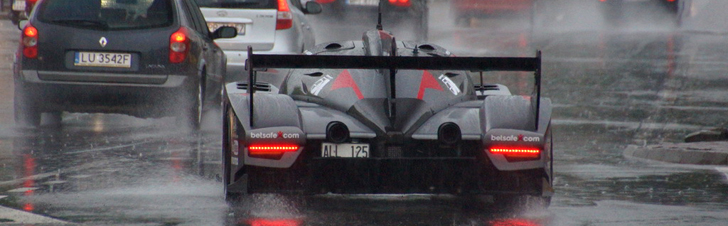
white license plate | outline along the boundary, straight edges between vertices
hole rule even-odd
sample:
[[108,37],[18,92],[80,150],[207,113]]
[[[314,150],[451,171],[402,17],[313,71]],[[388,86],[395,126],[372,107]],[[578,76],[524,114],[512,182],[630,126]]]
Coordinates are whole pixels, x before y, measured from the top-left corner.
[[75,54],[74,65],[77,66],[104,67],[127,68],[131,68],[131,54],[125,53],[119,53],[97,52],[76,52]]
[[351,5],[362,5],[377,6],[379,2],[379,0],[348,0],[348,4]]
[[26,2],[24,1],[20,1],[16,0],[12,5],[12,9],[15,11],[24,11],[26,6]]
[[343,143],[339,144],[331,143],[322,143],[321,157],[331,157],[354,158],[368,158],[370,153],[370,149],[369,144],[351,143]]
[[245,28],[246,24],[242,23],[231,23],[213,22],[207,22],[208,28],[210,32],[213,32],[221,27],[226,26],[235,28],[237,31],[237,35],[241,36],[246,34],[245,33]]

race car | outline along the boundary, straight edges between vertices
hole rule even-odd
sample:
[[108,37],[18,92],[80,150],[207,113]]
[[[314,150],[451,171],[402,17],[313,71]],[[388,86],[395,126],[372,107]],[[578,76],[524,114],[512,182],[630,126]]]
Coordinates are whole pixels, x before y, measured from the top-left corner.
[[[365,32],[361,41],[347,41],[324,43],[299,55],[277,55],[255,54],[249,47],[247,65],[248,80],[226,83],[223,104],[223,181],[226,197],[231,200],[251,194],[266,193],[305,195],[332,194],[443,194],[458,197],[487,197],[501,204],[541,203],[547,206],[553,193],[552,146],[551,120],[552,108],[550,98],[541,98],[541,52],[534,57],[458,57],[436,44],[397,40],[387,31],[376,29]],[[535,90],[531,96],[513,95],[505,85],[475,83],[471,73],[484,71],[520,71],[533,72]],[[262,82],[273,78],[280,78],[280,82]]]

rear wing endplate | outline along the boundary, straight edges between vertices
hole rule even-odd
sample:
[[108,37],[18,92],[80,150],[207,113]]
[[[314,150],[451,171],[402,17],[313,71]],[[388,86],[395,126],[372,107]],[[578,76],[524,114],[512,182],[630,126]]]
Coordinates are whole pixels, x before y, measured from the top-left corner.
[[399,69],[408,70],[453,70],[486,71],[533,71],[535,80],[534,91],[532,95],[532,104],[535,118],[536,130],[538,129],[541,83],[541,52],[537,50],[536,57],[424,57],[402,56],[363,56],[341,55],[287,55],[257,54],[253,53],[252,48],[248,46],[248,56],[245,66],[249,73],[248,82],[248,90],[250,98],[250,126],[253,127],[253,94],[255,90],[255,81],[256,71],[271,68],[316,68],[339,69],[385,69],[394,70]]

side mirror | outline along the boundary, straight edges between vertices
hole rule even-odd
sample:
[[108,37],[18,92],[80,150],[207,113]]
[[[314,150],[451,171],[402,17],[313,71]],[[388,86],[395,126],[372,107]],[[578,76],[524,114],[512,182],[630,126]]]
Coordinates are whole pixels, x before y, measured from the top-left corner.
[[212,33],[212,37],[213,39],[226,38],[233,38],[237,36],[237,29],[232,27],[226,26],[224,26],[219,28]]
[[322,12],[322,7],[320,3],[313,1],[307,1],[305,7],[305,13],[310,14],[318,14]]
[[22,31],[28,23],[28,20],[20,20],[18,24],[18,29]]

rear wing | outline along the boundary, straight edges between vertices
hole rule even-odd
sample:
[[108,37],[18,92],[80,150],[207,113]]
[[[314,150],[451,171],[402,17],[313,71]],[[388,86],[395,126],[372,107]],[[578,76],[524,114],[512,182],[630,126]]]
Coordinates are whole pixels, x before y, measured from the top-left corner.
[[[253,53],[252,48],[248,46],[248,58],[246,62],[246,68],[249,73],[248,84],[255,84],[256,71],[271,68],[316,68],[339,69],[389,69],[392,75],[397,69],[410,70],[453,70],[486,71],[533,71],[535,80],[534,91],[531,98],[535,119],[535,129],[538,130],[541,84],[541,52],[537,50],[536,57],[424,57],[402,56],[363,56],[341,55],[283,55],[257,54]],[[253,94],[255,90],[255,85],[248,85],[250,105],[250,126],[253,127]],[[394,76],[390,76],[392,91],[390,99],[395,97],[394,88]]]

